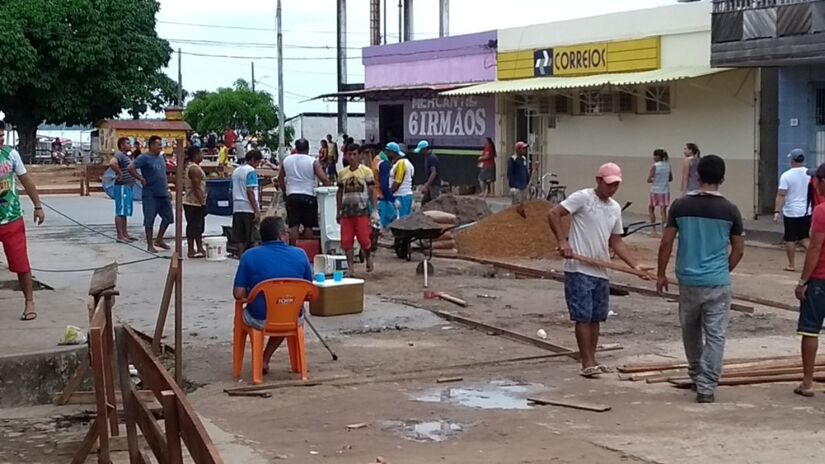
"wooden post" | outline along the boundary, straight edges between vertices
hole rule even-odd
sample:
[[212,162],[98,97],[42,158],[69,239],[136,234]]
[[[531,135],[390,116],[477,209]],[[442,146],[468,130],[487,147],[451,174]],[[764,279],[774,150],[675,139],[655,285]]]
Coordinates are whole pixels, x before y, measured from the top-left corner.
[[131,380],[129,372],[128,351],[125,329],[119,326],[116,330],[117,360],[120,386],[125,419],[128,445],[129,451],[130,463],[137,463],[143,461],[138,443],[136,422],[134,401],[137,400],[130,395]]
[[107,391],[104,372],[106,368],[105,358],[103,354],[104,349],[102,332],[100,327],[92,326],[90,330],[90,348],[94,386],[96,397],[96,418],[95,423],[97,430],[98,442],[99,446],[98,453],[98,462],[110,464],[109,437],[107,415],[110,409],[108,403],[105,392]]
[[183,182],[185,155],[184,157],[185,141],[183,138],[178,138],[177,142],[176,157],[177,155],[176,170],[176,180],[175,184],[176,204],[175,252],[178,262],[178,267],[175,278],[175,381],[182,386],[183,378],[182,341],[183,311],[182,281],[183,269],[182,253],[183,217]]
[[165,390],[160,393],[160,401],[163,407],[164,419],[164,425],[166,436],[168,455],[168,462],[171,464],[183,464],[182,451],[180,433],[180,425],[178,417],[177,400],[175,393],[170,390]]
[[180,263],[177,252],[172,256],[167,274],[166,282],[160,306],[152,341],[152,349],[154,354],[159,355],[160,353],[161,342],[167,318],[173,290],[177,281],[177,277],[178,267]]
[[106,326],[103,335],[103,344],[104,348],[103,355],[104,369],[105,395],[110,408],[106,413],[109,414],[110,436],[119,436],[119,429],[117,409],[117,399],[115,393],[115,389],[113,376],[113,372],[115,365],[112,356],[114,348],[114,342],[113,338],[114,328],[112,321],[113,293],[117,292],[108,291],[104,292],[102,309],[105,313]]

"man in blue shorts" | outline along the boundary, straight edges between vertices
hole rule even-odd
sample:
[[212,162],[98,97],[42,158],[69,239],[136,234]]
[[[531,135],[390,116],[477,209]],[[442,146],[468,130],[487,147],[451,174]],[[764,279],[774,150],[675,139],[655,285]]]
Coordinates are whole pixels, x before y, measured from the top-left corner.
[[[564,265],[565,277],[565,295],[571,321],[575,322],[575,332],[581,364],[580,376],[591,378],[600,374],[612,372],[609,367],[597,364],[596,355],[601,323],[606,321],[608,316],[609,283],[606,269],[579,261],[576,256],[606,262],[610,260],[610,249],[632,268],[645,273],[652,268],[638,264],[630,255],[622,239],[623,230],[620,205],[611,197],[617,192],[622,180],[621,170],[616,164],[608,163],[599,168],[596,178],[596,187],[577,191],[551,210],[549,217],[550,226],[557,240],[559,250],[566,260]],[[570,215],[572,219],[568,238],[562,223],[562,217]]]
[[136,182],[135,178],[129,173],[128,168],[131,163],[131,159],[129,155],[131,148],[131,142],[127,137],[122,137],[117,140],[118,150],[110,161],[110,167],[115,174],[114,192],[115,212],[115,223],[117,236],[117,240],[123,242],[132,242],[138,240],[129,235],[127,218],[132,216],[133,212],[133,188]]
[[[164,241],[165,232],[170,224],[174,224],[174,215],[172,209],[166,170],[166,160],[162,150],[162,139],[157,136],[151,136],[148,142],[148,152],[140,155],[130,165],[128,171],[143,187],[142,201],[147,250],[153,253],[158,251],[155,247],[167,250],[171,249]],[[161,220],[156,240],[153,240],[153,229],[156,216],[160,216]],[[137,173],[137,169],[141,169],[141,174]]]

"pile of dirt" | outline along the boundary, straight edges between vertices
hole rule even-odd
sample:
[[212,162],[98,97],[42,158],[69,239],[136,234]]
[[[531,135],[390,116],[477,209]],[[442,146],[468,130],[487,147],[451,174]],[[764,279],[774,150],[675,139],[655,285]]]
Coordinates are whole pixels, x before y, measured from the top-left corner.
[[391,224],[391,228],[408,231],[438,229],[443,226],[421,212],[417,212],[407,217],[396,221]]
[[436,210],[453,214],[458,217],[458,224],[462,225],[474,222],[482,219],[492,214],[492,212],[485,200],[476,197],[458,196],[448,194],[439,196],[438,198],[422,206],[422,211]]
[[[461,255],[483,259],[508,258],[558,259],[557,242],[549,226],[547,215],[553,205],[543,200],[534,200],[523,204],[526,219],[517,213],[517,207],[511,207],[483,219],[476,224],[455,234],[455,238]],[[564,228],[569,229],[569,217],[565,217]]]

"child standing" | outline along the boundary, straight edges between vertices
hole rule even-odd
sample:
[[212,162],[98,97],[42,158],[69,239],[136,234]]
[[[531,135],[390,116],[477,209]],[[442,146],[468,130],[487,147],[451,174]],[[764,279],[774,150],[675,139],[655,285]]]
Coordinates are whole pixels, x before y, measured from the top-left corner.
[[[649,206],[650,223],[656,225],[656,208],[659,207],[661,212],[661,223],[664,227],[667,221],[667,212],[670,202],[670,183],[673,179],[671,168],[667,151],[660,148],[653,151],[654,162],[650,169],[649,175],[647,180],[651,187]],[[657,227],[654,225],[652,228],[653,234],[657,233]]]

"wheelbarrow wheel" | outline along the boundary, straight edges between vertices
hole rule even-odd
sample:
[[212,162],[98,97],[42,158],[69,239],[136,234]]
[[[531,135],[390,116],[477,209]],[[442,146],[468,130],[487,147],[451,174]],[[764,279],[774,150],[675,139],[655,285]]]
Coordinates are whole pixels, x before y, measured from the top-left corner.
[[396,255],[399,259],[405,259],[409,262],[411,258],[410,253],[410,249],[411,243],[408,241],[400,239],[395,239],[394,248]]

